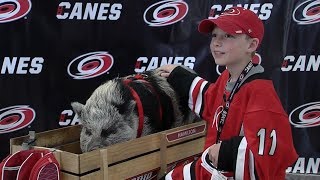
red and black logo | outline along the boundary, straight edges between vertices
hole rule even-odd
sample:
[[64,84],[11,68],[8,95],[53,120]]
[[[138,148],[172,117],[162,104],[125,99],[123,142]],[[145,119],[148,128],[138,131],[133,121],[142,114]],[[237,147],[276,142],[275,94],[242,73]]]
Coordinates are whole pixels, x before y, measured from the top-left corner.
[[31,4],[30,0],[3,0],[1,1],[0,2],[0,23],[4,23],[13,21],[21,18],[25,16],[29,12],[31,8]]
[[144,21],[150,26],[157,27],[162,26],[166,26],[177,22],[183,19],[186,15],[188,11],[188,5],[182,0],[165,0],[156,3],[150,6],[145,10],[144,15]]
[[300,106],[296,108],[290,113],[289,118],[291,124],[297,128],[306,128],[311,127],[320,126],[320,102],[312,102]]
[[74,59],[69,63],[68,68],[67,70],[69,75],[75,79],[88,79],[96,77],[101,75],[107,72],[112,66],[114,61],[113,56],[108,53],[109,52],[100,51],[98,52],[93,52],[82,55]]
[[305,25],[314,24],[320,22],[320,1],[318,0],[308,0],[298,5],[294,10],[293,15],[292,13],[293,19],[293,20],[299,24],[300,25]]
[[26,105],[16,105],[18,106],[13,106],[2,109],[0,109],[0,134],[4,134],[6,133],[13,132],[26,127],[32,123],[35,118],[35,112],[33,109]]

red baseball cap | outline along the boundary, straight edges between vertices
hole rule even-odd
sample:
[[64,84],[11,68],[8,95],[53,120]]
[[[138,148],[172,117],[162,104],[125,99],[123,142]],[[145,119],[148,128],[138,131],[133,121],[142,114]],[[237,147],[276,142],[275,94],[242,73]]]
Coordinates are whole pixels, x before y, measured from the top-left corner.
[[212,18],[206,19],[201,21],[198,27],[199,32],[207,34],[212,32],[213,28],[216,26],[223,30],[224,31],[230,34],[246,34],[251,37],[254,38],[258,38],[259,40],[259,44],[261,43],[263,38],[264,32],[264,26],[262,22],[255,13],[250,10],[246,9],[242,7],[233,7],[226,10],[222,13],[216,18]]

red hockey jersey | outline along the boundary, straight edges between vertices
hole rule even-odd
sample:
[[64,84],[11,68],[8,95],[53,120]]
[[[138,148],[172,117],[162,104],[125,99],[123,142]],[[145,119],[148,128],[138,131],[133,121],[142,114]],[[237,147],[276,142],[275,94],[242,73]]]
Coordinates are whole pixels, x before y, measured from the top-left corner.
[[[274,89],[272,81],[264,77],[264,73],[258,73],[247,78],[235,95],[231,103],[227,118],[223,127],[220,139],[222,142],[219,154],[218,167],[227,176],[237,179],[268,179],[272,180],[285,178],[285,170],[289,166],[298,158],[293,143],[291,129],[288,118]],[[207,156],[208,148],[216,142],[217,138],[217,125],[223,102],[223,96],[229,76],[228,71],[223,72],[215,83],[209,83],[195,74],[190,73],[183,68],[177,67],[171,73],[167,81],[172,85],[182,98],[188,98],[188,106],[203,119],[207,121],[208,126],[203,156],[196,161],[182,167],[177,167],[166,175],[166,179],[195,179],[199,180],[211,178],[211,174],[214,169]]]

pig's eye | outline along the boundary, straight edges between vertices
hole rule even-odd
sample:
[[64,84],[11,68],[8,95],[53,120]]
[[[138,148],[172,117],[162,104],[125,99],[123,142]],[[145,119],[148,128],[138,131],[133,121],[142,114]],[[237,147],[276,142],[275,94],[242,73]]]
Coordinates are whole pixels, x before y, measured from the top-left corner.
[[108,130],[103,129],[101,132],[101,136],[104,137],[108,137],[106,136],[110,135],[110,132],[106,131]]
[[90,130],[86,129],[85,132],[86,135],[91,136],[92,134]]
[[107,137],[111,135],[112,134],[116,134],[116,130],[114,128],[110,128],[107,130],[108,129],[103,129],[101,132],[101,136],[103,137]]

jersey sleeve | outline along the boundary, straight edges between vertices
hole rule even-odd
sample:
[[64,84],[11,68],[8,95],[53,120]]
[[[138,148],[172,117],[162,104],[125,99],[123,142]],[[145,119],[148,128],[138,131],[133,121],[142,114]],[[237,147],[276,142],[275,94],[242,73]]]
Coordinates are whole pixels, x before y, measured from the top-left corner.
[[201,118],[202,118],[202,113],[201,115],[202,110],[204,107],[204,97],[207,90],[210,84],[212,85],[214,83],[210,83],[197,75],[179,66],[173,70],[168,78],[168,81],[172,87],[173,87],[180,97],[181,101],[187,103],[188,107],[194,112]]
[[234,137],[222,143],[220,148],[218,164],[218,168],[228,168],[225,170],[232,170],[234,173],[235,179],[285,179],[285,169],[294,163],[298,156],[295,150],[293,142],[291,129],[287,115],[283,109],[281,103],[274,90],[266,86],[265,89],[268,92],[263,92],[263,91],[251,94],[246,111],[244,115],[243,122],[244,137]]
[[290,128],[287,117],[282,114],[261,110],[263,111],[249,113],[245,115],[244,126],[244,130],[245,136],[237,136],[222,142],[219,153],[218,169],[234,172],[235,179],[285,179],[285,171],[288,166],[292,165],[297,158],[298,157],[294,147]]
[[[241,142],[238,149],[237,166],[235,171],[237,176],[253,177],[254,173],[261,179],[285,179],[285,171],[288,166],[292,165],[297,158],[298,157],[293,144],[291,128],[287,114],[283,109],[282,105],[276,93],[271,85],[261,84],[261,87],[253,93],[252,93],[248,102],[248,107],[245,113],[243,123],[245,137]],[[242,161],[240,156],[243,156]]]
[[[246,159],[243,164],[249,163],[249,167],[251,168],[251,172],[256,172],[257,176],[261,179],[280,179],[284,178],[286,168],[292,164],[297,158],[297,154],[294,147],[292,138],[292,134],[291,129],[288,118],[285,114],[268,110],[260,110],[247,113],[244,118],[244,127],[245,139],[240,143],[238,153],[238,155],[242,145],[244,147],[242,151],[249,149],[249,151],[244,153],[244,155],[248,155]],[[238,170],[242,170],[240,166]]]

